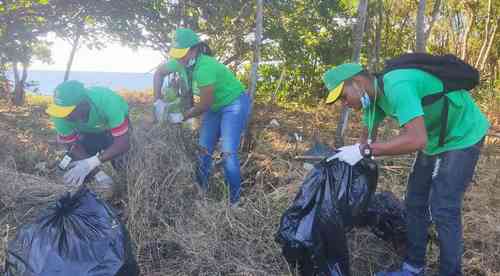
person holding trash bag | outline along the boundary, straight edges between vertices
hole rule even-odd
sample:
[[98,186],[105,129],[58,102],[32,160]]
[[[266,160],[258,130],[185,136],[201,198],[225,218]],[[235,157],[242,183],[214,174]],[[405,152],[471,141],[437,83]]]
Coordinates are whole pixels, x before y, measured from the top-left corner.
[[[489,127],[489,123],[473,100],[468,91],[478,83],[477,71],[454,56],[433,56],[426,54],[408,54],[387,62],[383,74],[376,77],[365,70],[360,64],[350,63],[340,65],[329,70],[324,74],[323,79],[328,91],[327,103],[333,103],[339,100],[346,106],[363,112],[365,129],[358,144],[338,148],[339,152],[329,158],[341,160],[353,165],[360,161],[363,157],[396,155],[418,152],[409,177],[406,197],[408,253],[400,271],[380,272],[376,276],[399,276],[424,275],[427,243],[427,230],[431,221],[436,224],[440,248],[439,276],[463,275],[461,267],[463,250],[461,211],[464,193],[472,178],[483,141]],[[387,141],[375,141],[377,126],[386,115],[396,119],[402,130],[399,135]]]
[[[84,183],[85,179],[92,175],[96,182],[96,189],[103,193],[105,197],[111,197],[113,181],[110,176],[98,168],[104,162],[111,161],[114,168],[120,170],[125,169],[125,153],[130,149],[129,132],[130,124],[128,116],[128,103],[119,95],[106,87],[95,87],[85,88],[83,84],[77,81],[71,80],[62,83],[55,88],[54,103],[49,106],[46,111],[50,116],[57,132],[58,142],[66,145],[68,152],[59,167],[65,171],[64,180],[66,184],[78,186]],[[68,166],[68,158],[71,162]]]
[[[203,191],[208,188],[208,179],[211,173],[212,165],[212,154],[217,141],[221,139],[225,178],[230,190],[230,203],[232,207],[237,206],[240,199],[240,187],[241,183],[240,164],[238,153],[241,135],[246,125],[248,117],[250,104],[250,98],[244,87],[232,71],[213,57],[209,48],[193,30],[185,28],[178,28],[176,32],[169,55],[171,59],[167,62],[159,66],[154,75],[155,117],[160,118],[166,116],[171,123],[179,123],[201,115],[202,119],[199,141],[202,151],[199,157],[199,165],[197,171],[197,179]],[[188,84],[189,89],[200,96],[200,101],[191,108],[183,113],[168,113],[168,106],[161,98],[161,89],[165,76],[174,72],[179,73]]]

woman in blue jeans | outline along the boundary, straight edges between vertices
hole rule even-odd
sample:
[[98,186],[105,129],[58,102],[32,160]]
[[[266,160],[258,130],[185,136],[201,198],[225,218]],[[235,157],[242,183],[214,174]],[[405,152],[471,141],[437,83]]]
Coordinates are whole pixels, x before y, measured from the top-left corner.
[[169,55],[172,59],[158,68],[154,76],[155,114],[156,118],[162,118],[164,111],[168,108],[166,103],[161,98],[161,89],[164,77],[169,73],[178,72],[195,94],[199,94],[201,100],[194,107],[183,113],[169,113],[168,118],[171,123],[180,123],[191,118],[202,116],[202,122],[199,143],[202,149],[199,159],[199,164],[197,172],[197,180],[205,191],[208,187],[208,181],[212,168],[212,156],[215,146],[220,139],[224,162],[224,171],[225,179],[230,188],[230,202],[233,207],[239,203],[241,182],[240,163],[238,152],[241,134],[245,129],[249,113],[250,99],[244,87],[231,70],[211,56],[210,50],[206,44],[200,41],[199,36],[190,29],[181,28],[176,30],[175,38]]

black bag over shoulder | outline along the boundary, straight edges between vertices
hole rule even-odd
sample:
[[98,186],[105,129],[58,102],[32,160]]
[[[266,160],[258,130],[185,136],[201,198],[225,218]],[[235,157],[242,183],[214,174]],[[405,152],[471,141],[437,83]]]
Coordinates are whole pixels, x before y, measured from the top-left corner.
[[441,127],[439,141],[440,146],[444,145],[447,131],[447,125],[449,102],[445,94],[457,90],[465,89],[469,91],[476,87],[479,83],[480,79],[479,73],[477,69],[455,56],[450,54],[441,56],[424,53],[409,53],[386,61],[382,73],[377,74],[377,81],[380,89],[384,90],[383,76],[391,71],[399,69],[419,69],[431,74],[441,80],[443,84],[443,91],[423,97],[422,100],[422,106],[430,105],[443,98],[444,102],[441,118]]

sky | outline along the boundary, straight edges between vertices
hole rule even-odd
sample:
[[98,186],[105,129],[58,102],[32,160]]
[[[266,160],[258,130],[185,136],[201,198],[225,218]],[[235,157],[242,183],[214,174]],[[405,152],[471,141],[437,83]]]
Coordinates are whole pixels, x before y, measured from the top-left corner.
[[[72,71],[116,72],[124,72],[145,73],[151,71],[164,60],[160,52],[145,48],[141,48],[136,50],[126,47],[114,42],[109,42],[106,48],[99,50],[90,50],[84,46],[80,47],[76,54],[73,62]],[[67,42],[52,35],[48,35],[48,40],[54,43],[51,48],[53,64],[46,64],[36,60],[30,67],[30,70],[47,70],[64,71],[71,51],[71,45]]]

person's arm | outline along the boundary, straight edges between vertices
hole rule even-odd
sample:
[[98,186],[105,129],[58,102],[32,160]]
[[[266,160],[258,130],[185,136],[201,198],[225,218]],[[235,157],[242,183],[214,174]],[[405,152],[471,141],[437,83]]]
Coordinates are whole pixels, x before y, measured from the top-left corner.
[[209,85],[200,88],[200,102],[196,104],[184,114],[183,115],[184,120],[185,120],[199,116],[205,112],[209,110],[213,102],[214,95],[214,89],[213,85]]
[[127,131],[126,133],[120,136],[114,137],[113,136],[113,141],[112,145],[105,149],[102,153],[99,158],[101,162],[105,162],[111,160],[116,157],[126,152],[130,149],[130,145],[129,132]]
[[369,146],[372,150],[372,155],[376,156],[393,155],[412,153],[419,150],[423,150],[426,146],[427,142],[427,134],[424,122],[423,116],[418,116],[405,124],[401,134],[394,138],[386,142],[373,143]]
[[164,64],[161,64],[157,69],[154,74],[153,85],[154,99],[155,101],[161,99],[161,90],[165,76],[171,73]]
[[73,143],[68,144],[67,143],[66,148],[72,159],[74,161],[85,159],[91,156],[85,151],[85,150],[83,146],[77,142],[73,142]]

